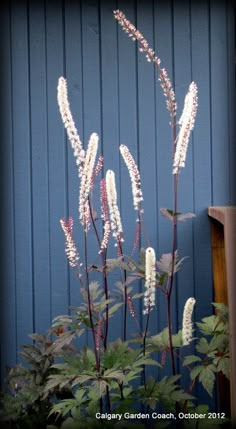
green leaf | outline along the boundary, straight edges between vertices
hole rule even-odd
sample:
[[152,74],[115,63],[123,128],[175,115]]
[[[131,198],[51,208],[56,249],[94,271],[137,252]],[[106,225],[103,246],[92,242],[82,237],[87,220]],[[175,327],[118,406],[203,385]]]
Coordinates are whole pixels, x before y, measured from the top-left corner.
[[203,368],[203,366],[201,365],[199,366],[197,366],[193,368],[190,372],[191,381],[192,380],[193,380],[197,377],[198,377],[201,372]]
[[[158,269],[158,270],[167,274],[169,275],[167,276],[171,276],[172,272],[172,253],[167,253],[169,254],[162,254],[160,260],[156,262]],[[174,268],[174,273],[175,273],[179,270],[182,263],[185,258],[186,260],[186,257],[179,259],[178,255],[178,251],[176,249],[175,253]]]
[[62,333],[54,342],[51,347],[51,350],[55,353],[62,350],[62,349],[70,344],[75,336],[75,333],[70,331],[65,331],[67,332]]
[[180,331],[176,334],[173,334],[172,337],[172,341],[173,347],[182,347],[183,345],[182,334],[182,330],[178,330]]
[[196,346],[196,350],[201,353],[206,354],[208,353],[209,349],[209,344],[205,337],[201,338],[200,339],[197,345]]
[[[162,351],[167,348],[169,348],[169,333],[168,328],[164,328],[160,333],[154,336],[152,336],[146,340],[146,344],[149,344],[151,347],[150,351]],[[176,334],[172,335],[172,343],[174,347],[182,347],[182,332],[181,330]]]
[[217,371],[219,372],[221,371],[226,377],[226,378],[230,380],[230,359],[226,357],[221,357],[217,365]]
[[213,392],[214,385],[215,379],[215,366],[211,364],[212,365],[204,366],[203,366],[201,371],[199,375],[199,380],[202,384],[203,386],[210,396],[212,396]]
[[116,370],[108,369],[110,370],[106,370],[103,375],[103,378],[108,379],[112,379],[116,381],[121,384],[125,381],[125,377],[124,373],[120,370]]
[[194,398],[195,397],[190,394],[186,392],[185,392],[181,389],[174,391],[171,395],[171,399],[172,399],[177,402],[182,401],[189,400],[193,400]]
[[184,214],[177,212],[173,212],[175,211],[165,208],[161,208],[160,210],[161,214],[169,220],[173,222],[174,217],[176,217],[178,221],[184,221],[187,219],[191,218],[195,218],[196,216],[196,215],[192,213],[188,213]]
[[184,359],[183,366],[187,366],[192,364],[193,363],[197,362],[201,362],[202,360],[199,356],[193,355],[188,355],[190,356],[186,356]]
[[169,339],[168,328],[163,328],[165,329],[158,334],[149,338],[147,338],[146,343],[151,345],[157,351],[161,351],[167,347],[169,347]]
[[213,302],[212,305],[220,312],[220,316],[227,320],[228,320],[228,306],[226,304],[222,303],[217,303]]
[[173,217],[174,213],[173,210],[172,210],[165,208],[160,208],[160,213],[165,217],[172,222],[173,222]]
[[92,379],[96,378],[96,374],[94,373],[90,374],[81,374],[74,379],[71,385],[73,387],[79,384],[82,384],[90,380],[94,380]]
[[217,352],[224,353],[228,351],[229,349],[229,337],[228,335],[224,333],[219,333],[221,334],[214,335],[214,336],[211,340],[209,346],[209,350],[211,351],[216,350]]
[[115,304],[111,307],[110,307],[108,311],[109,317],[117,311],[118,311],[121,306],[123,306],[123,303],[118,303],[116,304]]
[[177,215],[177,220],[180,221],[185,221],[187,219],[194,218],[197,216],[193,213],[188,213],[184,214],[181,214]]
[[220,318],[218,315],[212,315],[202,319],[202,322],[198,322],[197,325],[203,334],[209,335],[213,335],[217,332],[221,332],[224,331],[225,327]]

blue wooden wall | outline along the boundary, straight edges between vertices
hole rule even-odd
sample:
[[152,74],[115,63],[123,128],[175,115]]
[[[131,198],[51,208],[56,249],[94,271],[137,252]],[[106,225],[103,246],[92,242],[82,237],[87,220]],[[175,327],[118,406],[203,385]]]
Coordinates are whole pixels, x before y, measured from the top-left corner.
[[[68,267],[64,252],[64,239],[59,222],[60,217],[73,215],[77,227],[78,184],[75,162],[60,119],[56,97],[57,79],[62,75],[67,77],[71,107],[81,137],[86,144],[91,132],[96,131],[100,137],[100,150],[105,158],[105,169],[112,168],[116,173],[120,204],[126,236],[126,253],[130,252],[135,226],[128,174],[119,156],[119,144],[126,144],[138,161],[142,179],[146,227],[149,238],[158,255],[171,250],[171,231],[169,222],[159,214],[160,207],[172,207],[172,188],[171,133],[168,114],[153,65],[148,63],[132,41],[122,32],[113,18],[113,9],[120,8],[142,31],[161,58],[175,86],[180,115],[189,83],[195,79],[199,88],[199,108],[195,129],[188,153],[186,168],[181,172],[179,208],[182,212],[194,212],[197,216],[196,220],[183,223],[179,226],[178,245],[181,256],[188,255],[177,281],[173,301],[175,327],[181,325],[183,304],[189,296],[195,296],[197,301],[195,314],[196,320],[210,312],[213,292],[211,264],[210,233],[207,207],[211,205],[230,205],[236,203],[236,189],[234,173],[236,155],[234,122],[235,118],[234,11],[230,1],[181,1],[113,0],[19,1],[12,0],[1,6],[1,157],[2,190],[1,207],[2,220],[1,249],[2,263],[1,288],[1,371],[5,372],[5,365],[14,365],[21,344],[27,342],[29,333],[46,331],[53,317],[66,312],[69,305],[79,303],[78,285]],[[163,306],[159,305],[153,332],[166,325],[166,314]],[[76,228],[75,234],[79,244],[81,229]],[[120,335],[118,323],[116,334]]]

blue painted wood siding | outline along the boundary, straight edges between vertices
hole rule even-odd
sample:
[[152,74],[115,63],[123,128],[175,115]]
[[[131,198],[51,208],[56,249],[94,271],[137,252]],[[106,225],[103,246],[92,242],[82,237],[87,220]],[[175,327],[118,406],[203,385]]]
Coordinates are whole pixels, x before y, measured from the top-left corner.
[[[230,205],[236,203],[236,189],[234,177],[235,157],[234,13],[231,1],[129,1],[81,0],[21,2],[13,0],[1,7],[1,121],[2,225],[1,244],[2,267],[1,284],[1,368],[3,374],[7,365],[14,365],[21,344],[27,342],[29,332],[45,332],[54,316],[67,312],[68,306],[79,304],[79,285],[68,267],[64,251],[64,237],[58,220],[70,214],[75,218],[75,236],[80,248],[82,232],[77,219],[78,183],[75,162],[59,116],[56,91],[58,77],[64,75],[68,80],[69,99],[78,130],[85,144],[93,130],[100,135],[100,151],[105,159],[105,171],[109,168],[115,170],[126,240],[125,252],[130,253],[135,229],[135,215],[132,209],[131,191],[128,174],[119,154],[119,144],[126,144],[137,161],[140,168],[144,198],[145,223],[148,236],[158,255],[171,250],[171,230],[168,221],[159,214],[160,207],[172,207],[172,186],[171,133],[168,114],[153,64],[148,63],[132,41],[118,27],[111,12],[118,7],[135,23],[157,52],[174,83],[180,115],[188,86],[193,79],[199,86],[199,107],[196,124],[188,152],[186,168],[180,174],[179,211],[196,213],[197,219],[179,225],[178,244],[180,256],[188,256],[178,277],[173,298],[173,316],[176,329],[181,326],[183,304],[189,296],[195,296],[197,301],[195,314],[196,320],[209,313],[213,294],[209,223],[206,208],[211,205]],[[159,302],[153,326],[154,332],[166,325],[166,314],[163,306]],[[121,324],[113,324],[114,334],[120,335]]]

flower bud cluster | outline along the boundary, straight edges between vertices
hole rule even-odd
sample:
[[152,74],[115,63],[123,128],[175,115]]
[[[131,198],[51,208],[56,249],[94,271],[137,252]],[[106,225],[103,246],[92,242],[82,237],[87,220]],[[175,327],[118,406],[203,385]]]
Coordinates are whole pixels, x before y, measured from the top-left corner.
[[67,133],[68,138],[71,144],[79,171],[79,177],[81,177],[82,172],[84,163],[85,151],[83,150],[83,146],[74,123],[68,99],[67,82],[64,77],[60,77],[58,81],[57,94],[58,105],[63,123]]
[[192,315],[194,306],[196,301],[195,298],[191,297],[186,301],[184,308],[183,315],[182,331],[182,335],[183,345],[189,345],[192,339]]
[[97,351],[101,350],[100,349],[100,343],[102,335],[102,326],[103,320],[101,319],[99,319],[97,325],[97,329],[95,335],[95,346]]
[[136,314],[134,305],[131,294],[129,292],[127,295],[127,301],[129,310],[132,317],[135,317]]
[[140,203],[143,199],[141,187],[140,174],[137,166],[128,148],[124,145],[120,145],[120,152],[123,158],[129,172],[130,177],[132,186],[133,201],[134,209],[139,211],[140,207]]
[[75,267],[79,265],[78,262],[80,258],[77,250],[75,242],[72,235],[73,229],[73,218],[69,217],[67,221],[65,219],[61,219],[60,222],[65,235],[65,252],[67,256],[69,263],[70,267]]
[[188,93],[186,94],[185,99],[183,111],[181,117],[179,121],[180,129],[177,139],[176,147],[173,166],[173,174],[177,174],[180,168],[183,168],[185,165],[187,150],[191,131],[194,127],[197,110],[198,104],[198,91],[196,83],[192,82],[189,87]]
[[107,249],[108,244],[110,236],[111,230],[111,224],[109,220],[105,220],[107,221],[104,224],[104,232],[103,237],[100,248],[99,253],[99,254],[102,253],[103,250]]
[[80,191],[79,200],[79,208],[80,220],[85,230],[88,231],[90,224],[90,219],[88,197],[93,185],[93,180],[94,168],[98,147],[98,136],[96,133],[92,133],[89,140],[88,147],[86,153],[81,179]]
[[124,13],[119,10],[114,10],[114,16],[123,29],[129,36],[133,41],[137,41],[141,44],[139,50],[145,53],[146,58],[148,62],[153,62],[157,67],[159,75],[159,81],[161,82],[161,86],[163,90],[165,97],[167,97],[166,106],[170,113],[172,118],[176,115],[177,105],[175,99],[175,94],[170,80],[165,69],[160,67],[161,61],[159,57],[155,55],[155,53],[153,49],[149,47],[149,45],[147,41],[139,30],[137,30],[135,26],[127,19]]
[[106,187],[108,204],[110,216],[111,224],[111,229],[113,233],[113,237],[119,242],[123,242],[123,231],[120,214],[117,203],[117,194],[115,180],[115,175],[113,171],[112,170],[108,170],[106,174]]
[[154,249],[150,247],[147,247],[145,255],[146,255],[145,260],[145,290],[146,288],[144,295],[144,305],[145,309],[143,310],[143,314],[149,314],[152,308],[155,304],[155,300],[156,272],[156,258]]

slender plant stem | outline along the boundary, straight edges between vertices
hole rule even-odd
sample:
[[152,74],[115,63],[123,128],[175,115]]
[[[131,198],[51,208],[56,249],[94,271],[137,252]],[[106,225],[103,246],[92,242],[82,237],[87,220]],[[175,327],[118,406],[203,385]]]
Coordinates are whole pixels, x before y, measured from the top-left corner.
[[[194,387],[197,377],[195,377],[192,381],[189,387],[188,392],[190,395]],[[187,412],[186,411],[187,406],[188,402],[188,399],[186,399],[183,406],[183,413]]]
[[144,333],[143,338],[143,353],[145,357],[146,347],[146,340],[148,327],[150,315],[150,311],[149,310],[146,320],[146,324]]
[[[126,334],[127,318],[127,287],[125,284],[124,289],[124,317],[123,334],[123,338],[125,342],[126,340]],[[125,277],[127,277],[126,276],[126,272],[125,273]],[[125,283],[127,279],[125,278]]]
[[[106,267],[106,256],[107,252],[105,248],[105,251],[101,253],[102,262],[103,270],[103,276],[104,290],[106,301],[109,297],[108,292],[108,285]],[[105,328],[103,344],[104,346],[104,350],[108,349],[107,348],[108,329],[109,325],[109,307],[107,303],[106,305],[106,315]],[[92,224],[94,229],[98,244],[99,250],[101,247],[101,241],[98,232],[93,214],[90,198],[89,200],[89,207]],[[106,396],[107,408],[109,413],[111,412],[110,393],[109,388],[110,387],[106,386]],[[101,406],[100,404],[100,408],[101,410]],[[95,341],[95,336],[94,339]]]
[[[169,286],[167,290],[167,309],[168,329],[169,343],[171,359],[172,371],[173,375],[177,374],[176,373],[175,361],[173,344],[172,339],[172,331],[171,308],[171,298],[173,287],[174,281],[175,259],[176,252],[177,248],[177,219],[176,215],[178,206],[178,174],[174,174],[174,197],[173,220],[172,243],[172,256],[171,271],[171,275],[169,279]],[[172,137],[172,154],[173,160],[175,155],[176,133],[176,123],[174,113],[171,117]]]
[[[126,341],[127,319],[127,287],[126,283],[127,277],[127,273],[125,269],[124,270],[124,313],[123,332],[123,341]],[[122,261],[124,261],[124,255],[121,241],[118,238],[117,242],[118,250],[118,254],[122,257]]]
[[176,369],[175,364],[174,351],[172,337],[172,332],[171,313],[171,305],[170,294],[168,294],[167,297],[167,311],[168,327],[169,343],[171,359],[172,371],[173,375],[176,375]]
[[[106,267],[106,250],[105,250],[102,256],[103,256],[103,273],[104,287],[105,297],[107,301],[109,297],[108,292],[108,285]],[[107,346],[108,329],[109,325],[109,307],[107,303],[106,306],[106,321],[105,325],[104,342],[104,350],[106,350]]]
[[106,386],[106,393],[107,403],[107,407],[108,413],[111,413],[111,406],[110,397],[109,386]]
[[[146,325],[143,337],[143,354],[145,357],[146,349],[146,340],[148,328],[149,321],[150,315],[150,308],[146,319]],[[145,391],[146,389],[146,367],[144,364],[143,371],[143,376]]]
[[98,243],[99,248],[99,250],[101,246],[101,242],[98,232],[95,222],[92,209],[91,202],[89,198],[89,207],[90,215],[92,223],[95,233]]
[[124,400],[123,389],[123,383],[121,383],[120,385],[119,383],[120,392],[121,400]]
[[[101,253],[102,262],[103,270],[103,275],[104,291],[106,300],[108,300],[109,296],[108,295],[108,286],[106,268],[105,270],[106,264],[106,249],[105,251]],[[101,248],[101,242],[96,225],[94,218],[90,199],[89,200],[89,205],[90,215],[97,240],[99,249]],[[104,344],[104,350],[106,350],[107,345],[108,329],[108,325],[109,307],[107,303],[106,308],[106,320],[105,325]]]
[[86,274],[87,286],[88,306],[88,311],[90,323],[91,326],[93,339],[95,356],[96,362],[96,368],[98,372],[100,368],[98,352],[96,348],[96,336],[95,331],[92,314],[92,306],[90,292],[89,281],[88,264],[88,260],[87,241],[87,234],[85,231],[85,237],[84,235],[85,241],[84,239],[85,245],[85,264]]

